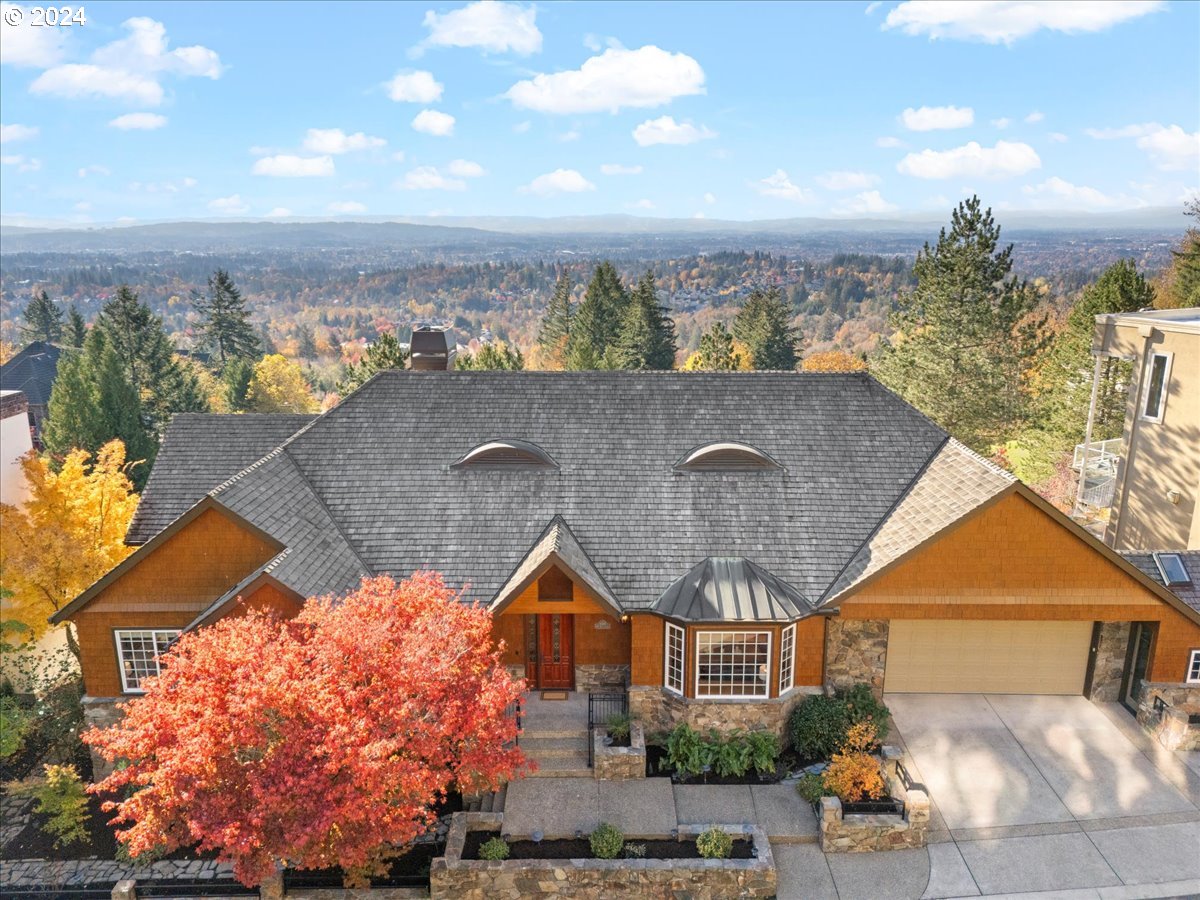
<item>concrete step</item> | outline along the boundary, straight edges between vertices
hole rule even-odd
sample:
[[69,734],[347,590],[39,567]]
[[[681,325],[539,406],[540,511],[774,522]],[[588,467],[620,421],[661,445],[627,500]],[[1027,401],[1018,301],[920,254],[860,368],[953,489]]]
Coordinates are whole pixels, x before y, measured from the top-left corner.
[[583,753],[575,756],[565,757],[552,757],[536,759],[538,770],[530,773],[527,777],[592,777],[593,771],[587,764],[587,754]]
[[507,783],[504,783],[494,795],[493,812],[503,812],[505,805],[507,793]]
[[586,757],[587,751],[586,735],[581,737],[537,737],[522,741],[519,748],[529,757],[539,759],[549,757],[556,757],[582,755]]
[[586,741],[589,732],[586,727],[581,728],[577,725],[563,724],[561,725],[545,725],[525,728],[519,738],[519,745],[524,746],[529,740],[536,740],[562,738],[578,738]]

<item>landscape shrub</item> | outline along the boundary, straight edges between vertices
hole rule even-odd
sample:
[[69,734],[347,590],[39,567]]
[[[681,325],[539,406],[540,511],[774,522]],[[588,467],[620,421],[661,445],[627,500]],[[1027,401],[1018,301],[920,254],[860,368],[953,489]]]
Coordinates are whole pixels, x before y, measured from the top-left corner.
[[807,698],[793,710],[789,718],[788,731],[794,750],[803,759],[828,759],[841,748],[850,727],[861,722],[870,722],[875,726],[878,742],[885,739],[890,729],[890,712],[885,704],[876,698],[869,685],[860,683],[838,692],[834,696],[814,695]]
[[681,777],[694,777],[702,774],[713,763],[713,747],[701,734],[684,723],[680,723],[667,736],[667,756],[669,764]]
[[33,712],[25,708],[12,695],[2,695],[0,699],[0,760],[7,760],[15,756],[23,747],[27,736],[33,728],[36,721]]
[[718,827],[714,826],[701,833],[696,840],[697,850],[702,857],[709,859],[726,859],[732,854],[733,836]]
[[850,725],[869,720],[875,727],[877,745],[886,739],[890,728],[890,711],[884,703],[878,699],[867,684],[859,683],[850,688],[838,693],[838,698],[845,704],[848,723]]
[[751,766],[751,747],[745,734],[739,730],[735,730],[723,737],[715,733],[711,733],[709,741],[712,747],[713,765],[719,777],[743,777]]
[[879,760],[866,751],[877,744],[877,732],[873,723],[865,721],[851,726],[839,752],[834,754],[830,763],[823,776],[824,787],[845,803],[859,802],[865,799],[879,800],[885,796],[886,788]]
[[87,826],[90,819],[85,783],[73,766],[46,764],[44,768],[44,776],[9,785],[9,789],[16,794],[33,797],[36,801],[34,811],[45,818],[40,827],[42,831],[54,838],[53,844],[55,848],[78,841],[85,841],[89,839]]
[[480,845],[479,852],[480,859],[490,861],[498,861],[508,859],[510,854],[510,846],[500,835],[489,839]]
[[750,767],[760,774],[771,774],[775,772],[780,751],[778,736],[771,731],[750,731],[745,738],[749,746],[750,762]]
[[627,741],[630,737],[632,720],[630,716],[626,714],[616,714],[608,718],[606,725],[608,734],[614,741],[621,742]]
[[822,774],[804,774],[796,784],[797,793],[808,803],[817,803],[821,797],[827,794]]
[[641,859],[645,857],[647,852],[647,845],[644,843],[627,843],[624,847],[623,854],[625,858],[632,859]]
[[589,842],[593,855],[599,859],[615,859],[620,855],[624,847],[624,835],[619,829],[609,823],[602,823],[589,835]]

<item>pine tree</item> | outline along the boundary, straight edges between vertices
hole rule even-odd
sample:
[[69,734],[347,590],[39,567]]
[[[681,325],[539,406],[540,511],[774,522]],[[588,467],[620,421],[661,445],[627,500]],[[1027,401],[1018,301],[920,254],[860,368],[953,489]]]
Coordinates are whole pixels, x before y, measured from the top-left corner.
[[64,338],[67,345],[79,349],[83,347],[87,336],[87,330],[85,321],[82,315],[73,304],[69,310],[66,325],[64,331]]
[[369,346],[358,364],[347,364],[344,376],[337,386],[338,393],[344,396],[359,388],[378,372],[391,369],[402,369],[406,367],[409,355],[408,351],[404,349],[394,335],[386,333],[379,336],[378,340]]
[[575,311],[567,344],[566,368],[576,370],[602,368],[606,353],[617,340],[629,301],[629,297],[614,266],[606,261],[597,266],[587,288],[584,299]]
[[221,370],[233,358],[257,358],[261,352],[261,343],[250,322],[243,298],[227,271],[219,269],[207,280],[207,294],[195,294],[193,304],[202,319],[202,327],[206,342],[212,351],[217,370]]
[[159,318],[126,286],[122,284],[114,298],[102,308],[92,331],[99,331],[121,360],[126,376],[140,398],[151,428],[158,434],[164,428],[171,415],[177,412],[207,412],[207,403],[194,374],[186,369],[175,356],[174,350]]
[[716,322],[709,331],[702,334],[699,345],[698,356],[698,368],[707,371],[738,371],[741,367],[741,358],[734,348],[734,337],[722,322]]
[[63,314],[57,305],[50,300],[44,289],[33,293],[30,301],[25,308],[23,314],[26,324],[20,328],[30,341],[41,341],[49,343],[58,343],[63,337]]
[[1024,379],[1043,343],[1040,333],[1044,323],[1030,316],[1037,302],[1034,292],[1012,274],[1012,245],[1000,248],[1000,228],[975,196],[954,210],[950,230],[942,229],[935,246],[925,245],[914,264],[915,290],[901,295],[891,323],[896,333],[885,343],[873,368],[878,378],[945,429],[978,451],[987,454],[994,443],[1018,432],[1031,411]]
[[227,363],[222,373],[222,378],[225,402],[230,412],[245,412],[249,407],[248,396],[249,386],[254,373],[255,362],[242,356],[231,360]]
[[297,329],[297,354],[300,359],[310,360],[316,358],[318,354],[315,338],[312,328],[302,324]]
[[733,328],[733,335],[746,346],[751,355],[751,362],[755,370],[795,370],[798,360],[799,331],[791,325],[791,310],[776,287],[765,291],[757,290],[753,292],[735,318]]
[[524,370],[524,358],[520,350],[501,342],[486,343],[477,354],[465,354],[456,358],[455,365],[456,370]]
[[566,367],[566,357],[572,322],[571,284],[569,275],[564,271],[557,280],[554,292],[544,314],[539,328],[538,343],[544,354],[544,358],[551,370],[560,370]]
[[633,370],[673,368],[676,349],[674,322],[667,314],[666,308],[659,304],[653,275],[648,270],[639,281],[631,295],[616,342],[609,349],[607,356],[609,367]]

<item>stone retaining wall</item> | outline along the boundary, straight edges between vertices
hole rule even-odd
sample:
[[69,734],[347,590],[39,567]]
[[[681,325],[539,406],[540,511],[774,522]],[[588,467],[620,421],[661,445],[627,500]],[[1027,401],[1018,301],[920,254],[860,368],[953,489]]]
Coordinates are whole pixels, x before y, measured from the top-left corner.
[[1089,699],[1095,702],[1119,702],[1129,642],[1131,622],[1103,622],[1101,626],[1094,663]]
[[877,851],[926,847],[930,817],[930,800],[923,785],[908,783],[899,770],[897,765],[902,754],[897,748],[884,746],[882,754],[882,763],[891,796],[904,802],[904,814],[844,814],[841,801],[836,797],[821,798],[819,813],[820,845],[824,853]]
[[596,692],[600,693],[615,689],[624,690],[630,679],[630,664],[580,664],[575,666],[575,690],[582,692]]
[[857,620],[832,617],[827,620],[825,651],[825,685],[832,690],[848,689],[859,683],[869,684],[876,696],[882,696],[889,629],[888,620]]
[[[753,840],[758,856],[749,860],[617,859],[470,861],[461,859],[468,831],[502,831],[504,815],[492,813],[456,813],[450,833],[445,856],[432,862],[430,897],[434,900],[512,900],[519,898],[606,897],[686,897],[690,900],[725,900],[729,898],[769,898],[777,894],[777,873],[766,836],[760,827],[722,826],[727,832]],[[691,838],[705,829],[681,825],[679,834]]]
[[629,690],[629,708],[631,716],[640,720],[650,734],[669,731],[683,721],[696,730],[707,732],[711,728],[723,733],[735,729],[751,730],[764,729],[772,731],[782,738],[786,738],[786,723],[791,710],[809,694],[819,692],[820,688],[794,689],[780,698],[761,700],[701,700],[684,698],[658,687],[632,686]]
[[[1190,724],[1189,717],[1200,714],[1200,685],[1164,683],[1155,683],[1143,681],[1140,692],[1137,720],[1147,732],[1168,750],[1200,750],[1200,723]],[[1159,705],[1155,700],[1161,700],[1166,706]]]
[[640,723],[632,722],[630,730],[630,747],[613,747],[604,743],[605,731],[602,727],[597,727],[593,735],[593,747],[594,775],[596,779],[617,781],[644,778],[646,773],[646,752],[644,730]]

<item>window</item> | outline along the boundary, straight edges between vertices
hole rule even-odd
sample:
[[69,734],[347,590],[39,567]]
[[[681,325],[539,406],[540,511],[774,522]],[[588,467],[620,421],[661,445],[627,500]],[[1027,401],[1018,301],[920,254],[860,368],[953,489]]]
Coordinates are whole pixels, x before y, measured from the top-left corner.
[[1190,651],[1187,675],[1186,681],[1189,683],[1200,683],[1200,649],[1194,649]]
[[159,674],[158,656],[166,652],[181,633],[178,629],[170,630],[138,630],[116,631],[115,636],[123,689],[127,693],[140,693],[144,689],[140,686],[145,679]]
[[456,468],[468,466],[474,468],[557,468],[556,463],[543,449],[532,443],[516,440],[497,440],[482,444],[474,448],[454,464],[451,468]]
[[1177,553],[1153,553],[1154,558],[1165,585],[1173,587],[1191,584],[1191,577],[1183,561],[1181,554]]
[[796,625],[793,624],[784,628],[781,636],[779,685],[778,690],[781,695],[792,688],[794,678]]
[[770,660],[770,632],[748,632],[702,631],[697,634],[696,696],[711,698],[744,698],[767,697]]
[[692,471],[749,471],[779,469],[778,463],[761,451],[747,444],[732,442],[713,442],[693,449],[675,465],[677,469]]
[[1151,358],[1143,402],[1142,419],[1158,423],[1163,421],[1164,411],[1169,385],[1172,355],[1165,353],[1154,353]]
[[684,677],[685,630],[680,627],[667,622],[665,638],[664,669],[664,683],[667,689],[679,694],[683,694]]

